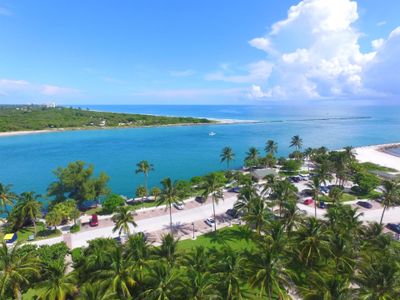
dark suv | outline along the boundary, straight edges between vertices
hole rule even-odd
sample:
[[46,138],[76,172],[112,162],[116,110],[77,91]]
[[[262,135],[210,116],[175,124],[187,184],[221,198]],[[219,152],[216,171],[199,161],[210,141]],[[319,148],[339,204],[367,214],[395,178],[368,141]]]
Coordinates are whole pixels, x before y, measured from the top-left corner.
[[202,196],[196,196],[195,199],[195,201],[201,204],[204,204],[202,203],[206,202],[206,198]]
[[369,209],[372,208],[372,204],[368,202],[364,201],[358,201],[357,204],[358,205],[365,208]]
[[389,229],[397,233],[398,234],[400,234],[400,224],[390,223],[389,223],[385,226]]

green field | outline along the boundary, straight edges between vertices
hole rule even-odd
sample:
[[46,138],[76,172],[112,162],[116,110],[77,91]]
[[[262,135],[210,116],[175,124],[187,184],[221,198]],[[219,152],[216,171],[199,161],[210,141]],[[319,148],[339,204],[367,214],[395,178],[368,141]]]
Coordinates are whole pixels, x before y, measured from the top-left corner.
[[213,248],[211,247],[220,248],[225,246],[229,246],[234,249],[237,250],[251,249],[255,244],[250,240],[253,233],[243,226],[234,225],[231,227],[227,227],[217,230],[217,233],[212,232],[199,236],[194,240],[190,239],[180,241],[178,245],[178,249],[183,251],[198,246],[202,246],[208,248]]
[[60,128],[72,129],[74,128],[89,129],[107,127],[116,127],[120,128],[129,127],[154,126],[158,126],[180,124],[193,124],[212,123],[214,122],[203,118],[179,117],[170,117],[120,113],[98,112],[87,110],[61,107],[53,108],[49,108],[37,106],[0,106],[0,132],[31,130],[61,129]]

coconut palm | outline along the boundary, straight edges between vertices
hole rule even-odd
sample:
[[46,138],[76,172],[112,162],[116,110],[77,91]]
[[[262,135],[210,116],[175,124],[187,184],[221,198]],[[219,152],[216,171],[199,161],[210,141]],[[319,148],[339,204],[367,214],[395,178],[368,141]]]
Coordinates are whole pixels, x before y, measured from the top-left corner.
[[25,192],[21,194],[20,199],[22,202],[21,209],[21,214],[24,218],[29,220],[33,223],[35,236],[37,235],[37,232],[36,221],[41,215],[41,208],[42,204],[38,201],[39,195],[37,195],[33,192]]
[[210,196],[211,196],[213,211],[214,225],[214,231],[216,232],[215,208],[215,205],[219,203],[219,200],[223,200],[223,191],[222,193],[223,179],[219,175],[215,173],[211,173],[205,177],[205,181],[202,187],[203,187],[204,190],[203,195],[206,199]]
[[217,288],[217,276],[208,272],[199,272],[193,269],[191,269],[187,272],[188,282],[185,284],[188,289],[188,299],[196,300],[211,299],[209,300],[217,299],[221,299],[221,296]]
[[80,287],[79,291],[79,295],[77,297],[78,300],[119,300],[118,295],[115,293],[106,290],[106,287],[100,283],[96,282],[97,283],[92,283],[88,282],[90,283],[86,283]]
[[99,270],[93,273],[93,278],[101,284],[106,287],[107,291],[113,293],[117,294],[118,299],[130,299],[134,298],[132,291],[133,288],[137,283],[134,277],[134,273],[133,266],[124,256],[121,247],[116,247],[114,250],[108,253],[109,258],[111,263]]
[[304,220],[299,229],[296,233],[295,240],[296,250],[298,254],[298,258],[305,266],[310,267],[314,266],[318,260],[325,256],[329,251],[329,244],[327,240],[326,232],[324,227],[324,223],[315,218],[311,217]]
[[137,277],[142,283],[145,270],[148,265],[148,261],[147,261],[150,257],[152,249],[147,240],[145,236],[142,232],[137,233],[137,234],[129,236],[129,237],[124,246],[124,257],[133,263],[135,272],[136,275],[137,273]]
[[[260,299],[266,298],[267,299],[272,299],[276,298],[281,299],[288,299],[287,289],[290,284],[290,273],[287,268],[284,267],[285,263],[282,256],[275,252],[273,243],[266,243],[262,250],[261,248],[255,252],[249,253],[244,257],[244,261],[246,272],[249,276],[249,283],[252,288],[259,288],[259,295]],[[267,297],[263,297],[263,295],[267,295]]]
[[380,224],[382,224],[384,216],[385,210],[400,203],[400,183],[396,181],[386,180],[382,182],[383,192],[383,200],[382,198],[383,209],[380,221]]
[[334,205],[338,205],[340,203],[343,193],[342,189],[338,187],[333,187],[329,192],[329,197]]
[[293,231],[293,230],[297,229],[301,222],[304,217],[304,213],[299,209],[297,205],[297,201],[294,199],[290,199],[292,200],[286,201],[283,205],[282,216],[285,223],[287,233],[289,234],[290,236]]
[[257,195],[257,196],[250,198],[249,200],[247,212],[244,214],[243,219],[250,228],[254,228],[259,235],[261,234],[261,230],[265,225],[268,220],[271,219],[271,212],[268,207],[266,201]]
[[313,176],[312,179],[311,183],[307,184],[307,185],[311,190],[314,202],[315,218],[317,217],[317,202],[319,201],[320,187],[321,182],[318,176]]
[[161,243],[160,247],[156,249],[156,252],[160,257],[165,258],[168,263],[171,264],[175,261],[176,257],[176,252],[179,239],[175,239],[173,235],[171,234],[166,234],[161,237]]
[[398,257],[389,253],[380,251],[380,254],[376,254],[368,253],[362,257],[357,274],[355,278],[355,282],[359,287],[357,290],[359,299],[399,299],[400,291],[400,278],[398,261]]
[[121,236],[121,233],[124,232],[124,234],[129,236],[130,234],[130,226],[128,225],[132,225],[134,227],[138,226],[137,225],[134,220],[134,218],[131,212],[128,207],[122,206],[117,209],[117,213],[112,217],[112,219],[115,224],[115,225],[112,231],[114,232],[118,231],[119,236]]
[[161,181],[162,187],[161,193],[159,198],[156,204],[157,206],[164,205],[166,210],[168,209],[169,210],[170,220],[170,233],[173,234],[172,212],[172,205],[175,203],[179,203],[179,196],[178,191],[176,188],[176,184],[172,182],[172,180],[168,177],[166,178],[165,178]]
[[222,149],[222,153],[220,155],[221,163],[225,161],[226,161],[227,165],[227,170],[229,170],[229,165],[232,160],[234,160],[235,156],[235,154],[233,152],[231,147],[225,147]]
[[274,197],[278,203],[279,205],[279,214],[281,217],[282,213],[282,208],[284,203],[291,200],[296,199],[297,195],[297,188],[286,179],[285,180],[277,181],[273,188],[273,193]]
[[299,135],[296,135],[292,137],[290,147],[294,147],[298,152],[302,147],[303,143],[303,141],[300,137]]
[[47,225],[52,227],[53,225],[55,228],[55,230],[57,230],[57,226],[61,223],[63,219],[63,215],[61,211],[57,209],[53,209],[48,213],[47,214],[45,218],[46,222]]
[[320,163],[316,172],[317,175],[316,175],[319,179],[320,183],[323,183],[325,187],[327,183],[327,182],[331,180],[332,180],[331,167],[331,163],[327,160],[323,160],[321,164]]
[[40,299],[47,300],[64,300],[76,293],[78,290],[76,285],[77,281],[74,273],[66,274],[67,266],[63,260],[55,260],[46,262],[46,266],[44,272],[48,275],[48,279],[40,283],[40,287],[44,290],[41,294]]
[[19,253],[20,245],[19,243],[12,247],[8,247],[6,243],[2,241],[0,248],[0,299],[7,299],[12,295],[16,299],[21,299],[21,286],[25,284],[29,284],[29,279],[33,276],[39,276],[40,272],[39,259],[30,252]]
[[152,263],[148,271],[148,279],[147,281],[149,284],[148,288],[142,293],[143,299],[156,300],[167,300],[177,298],[179,298],[180,291],[182,291],[183,285],[181,279],[181,275],[176,269],[170,268],[170,266],[164,262],[160,261]]
[[156,186],[155,188],[154,186],[151,190],[151,194],[154,198],[154,201],[157,201],[158,198],[161,193],[161,189],[160,188]]
[[254,147],[250,147],[248,151],[246,154],[245,161],[246,165],[250,166],[251,169],[255,166],[257,165],[259,157],[259,151]]
[[144,186],[146,190],[146,193],[148,190],[148,184],[147,186],[148,176],[149,172],[154,171],[154,166],[147,161],[145,160],[143,160],[136,164],[137,169],[135,171],[136,174],[141,173],[143,173],[144,177]]
[[7,213],[7,215],[9,215],[8,206],[14,205],[13,204],[16,197],[16,195],[15,194],[11,192],[12,185],[5,185],[1,183],[0,184],[0,205],[3,211]]
[[275,141],[271,140],[268,140],[266,143],[266,145],[264,149],[267,154],[271,154],[272,155],[276,154],[278,149],[278,145]]
[[240,255],[229,247],[224,247],[217,255],[215,258],[216,262],[215,266],[213,267],[213,271],[217,273],[218,279],[218,290],[223,294],[223,298],[228,300],[235,299],[242,299],[244,295],[244,292],[241,278],[244,271],[243,264],[243,259],[241,255]]

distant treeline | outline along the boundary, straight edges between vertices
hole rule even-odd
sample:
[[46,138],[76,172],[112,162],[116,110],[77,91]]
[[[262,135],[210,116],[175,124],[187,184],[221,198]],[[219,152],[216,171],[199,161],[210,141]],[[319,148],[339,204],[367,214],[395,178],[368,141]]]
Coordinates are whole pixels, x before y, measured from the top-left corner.
[[108,127],[132,127],[181,124],[200,123],[213,123],[209,120],[204,118],[178,117],[171,117],[121,113],[99,112],[74,108],[59,107],[53,108],[37,105],[18,106],[12,105],[4,105],[0,107],[0,132],[31,130],[39,130],[65,128],[85,128]]

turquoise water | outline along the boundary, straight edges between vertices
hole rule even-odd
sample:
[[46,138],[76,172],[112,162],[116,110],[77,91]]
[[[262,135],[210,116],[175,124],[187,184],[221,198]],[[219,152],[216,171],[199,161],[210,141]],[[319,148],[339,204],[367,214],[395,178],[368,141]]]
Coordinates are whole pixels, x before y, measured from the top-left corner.
[[[158,184],[163,177],[168,176],[174,179],[185,179],[224,167],[219,160],[219,155],[222,148],[229,145],[237,155],[232,167],[241,167],[246,150],[251,146],[255,146],[262,150],[267,139],[275,139],[279,145],[279,155],[286,155],[292,150],[288,148],[290,139],[293,135],[298,134],[303,138],[305,147],[318,147],[323,145],[333,149],[349,145],[357,146],[371,144],[396,142],[400,141],[400,107],[387,107],[368,106],[364,107],[314,106],[275,106],[90,106],[97,110],[168,115],[197,116],[230,119],[258,120],[263,122],[254,124],[213,125],[199,126],[78,131],[7,137],[0,138],[0,182],[14,184],[14,190],[18,192],[29,190],[45,193],[48,184],[55,179],[51,171],[60,166],[64,166],[70,161],[81,160],[94,164],[97,171],[104,171],[111,176],[110,186],[116,193],[130,195],[134,193],[136,186],[142,182],[142,177],[135,174],[135,163],[144,159],[154,164],[156,170],[150,174],[149,181],[150,185]],[[209,131],[217,132],[215,136],[208,136]]]

